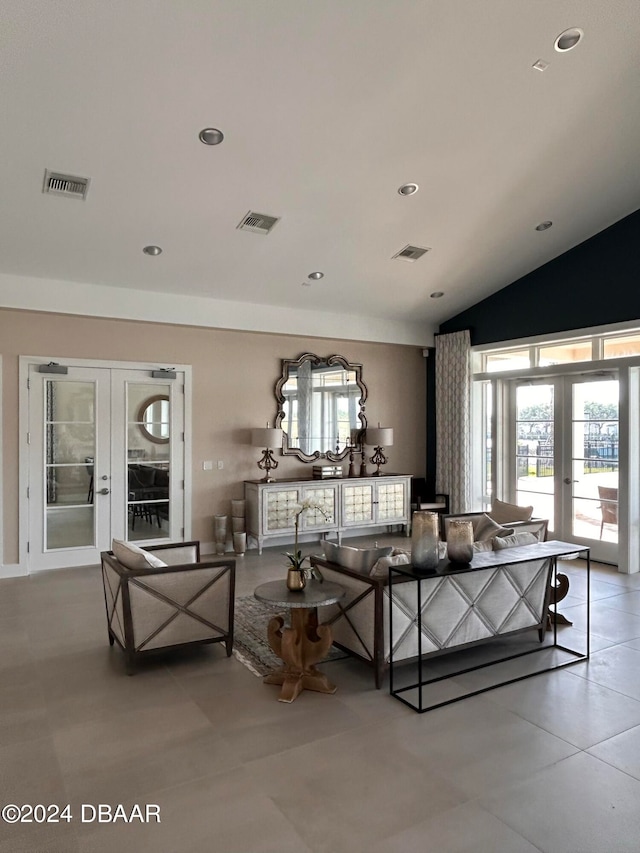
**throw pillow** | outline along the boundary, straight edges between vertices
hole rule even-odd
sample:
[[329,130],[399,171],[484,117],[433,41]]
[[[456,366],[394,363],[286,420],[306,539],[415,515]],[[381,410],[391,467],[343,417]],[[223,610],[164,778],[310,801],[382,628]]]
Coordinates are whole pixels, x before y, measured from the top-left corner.
[[357,572],[368,574],[378,559],[382,557],[390,556],[393,551],[393,546],[367,549],[360,549],[350,546],[340,545],[324,540],[323,547],[325,557],[328,561]]
[[473,549],[475,553],[492,551],[494,550],[493,545],[495,541],[495,537],[491,539],[479,541],[475,541],[473,544]]
[[532,517],[533,511],[533,506],[523,507],[513,504],[501,501],[496,499],[492,502],[492,506],[491,510],[488,514],[493,520],[501,524],[517,521],[527,521]]
[[492,540],[494,550],[500,550],[513,547],[535,544],[539,541],[533,533],[527,532],[520,532],[504,537],[496,537]]
[[484,513],[475,526],[474,533],[474,541],[484,541],[489,540],[496,536],[506,536],[514,533],[513,529],[503,527]]
[[128,569],[143,569],[153,567],[165,567],[167,564],[152,554],[131,543],[113,539],[112,544],[112,550],[117,560]]
[[396,565],[409,564],[410,561],[409,556],[406,552],[400,551],[389,556],[379,558],[371,569],[369,576],[376,578],[387,578],[389,566]]

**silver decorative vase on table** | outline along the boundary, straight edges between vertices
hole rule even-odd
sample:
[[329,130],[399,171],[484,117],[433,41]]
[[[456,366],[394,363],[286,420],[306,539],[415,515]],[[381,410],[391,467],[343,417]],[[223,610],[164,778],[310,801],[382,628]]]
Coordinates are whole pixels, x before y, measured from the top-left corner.
[[420,570],[431,570],[436,568],[439,562],[438,547],[439,538],[438,531],[439,518],[436,513],[425,511],[416,511],[412,517],[412,552],[411,561],[414,568]]
[[471,521],[450,521],[447,531],[447,556],[450,562],[455,563],[470,563],[473,557],[473,526]]

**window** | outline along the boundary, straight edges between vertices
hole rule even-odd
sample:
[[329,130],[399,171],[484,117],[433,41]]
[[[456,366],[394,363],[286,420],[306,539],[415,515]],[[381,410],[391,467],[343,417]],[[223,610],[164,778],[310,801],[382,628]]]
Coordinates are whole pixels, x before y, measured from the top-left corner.
[[603,356],[605,359],[612,358],[618,358],[636,356],[640,355],[640,334],[636,334],[623,337],[619,337],[605,338],[603,342]]
[[529,369],[530,365],[530,351],[528,348],[521,350],[515,350],[492,353],[486,355],[486,359],[485,368],[486,372],[497,372],[507,370]]
[[523,373],[532,368],[595,361],[605,359],[640,358],[640,330],[626,330],[616,334],[609,332],[576,339],[561,339],[517,347],[474,350],[475,373],[498,373],[510,371],[519,371]]
[[548,366],[567,363],[589,361],[593,359],[593,348],[592,339],[585,341],[572,341],[539,348],[538,366]]

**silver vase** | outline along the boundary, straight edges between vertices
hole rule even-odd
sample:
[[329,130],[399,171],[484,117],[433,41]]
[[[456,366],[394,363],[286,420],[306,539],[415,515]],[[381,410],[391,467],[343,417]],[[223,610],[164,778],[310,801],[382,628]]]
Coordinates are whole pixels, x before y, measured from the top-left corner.
[[416,511],[412,517],[412,555],[411,559],[413,567],[419,570],[428,570],[435,569],[439,564],[438,545],[438,527],[439,519],[436,513],[424,511]]
[[455,563],[470,563],[473,557],[473,526],[471,521],[451,521],[447,530],[447,555],[450,562]]

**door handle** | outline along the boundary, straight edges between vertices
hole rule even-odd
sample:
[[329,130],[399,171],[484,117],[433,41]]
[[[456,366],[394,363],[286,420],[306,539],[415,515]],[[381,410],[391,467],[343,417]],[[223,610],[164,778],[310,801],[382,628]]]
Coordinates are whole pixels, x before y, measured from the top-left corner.
[[573,481],[571,478],[567,477],[565,477],[563,482],[568,485],[572,483],[578,482],[578,480],[574,479]]
[[108,475],[102,475],[101,479],[104,481],[108,480],[109,479]]
[[99,493],[103,495],[106,495],[110,493],[110,489],[105,487],[100,490]]

